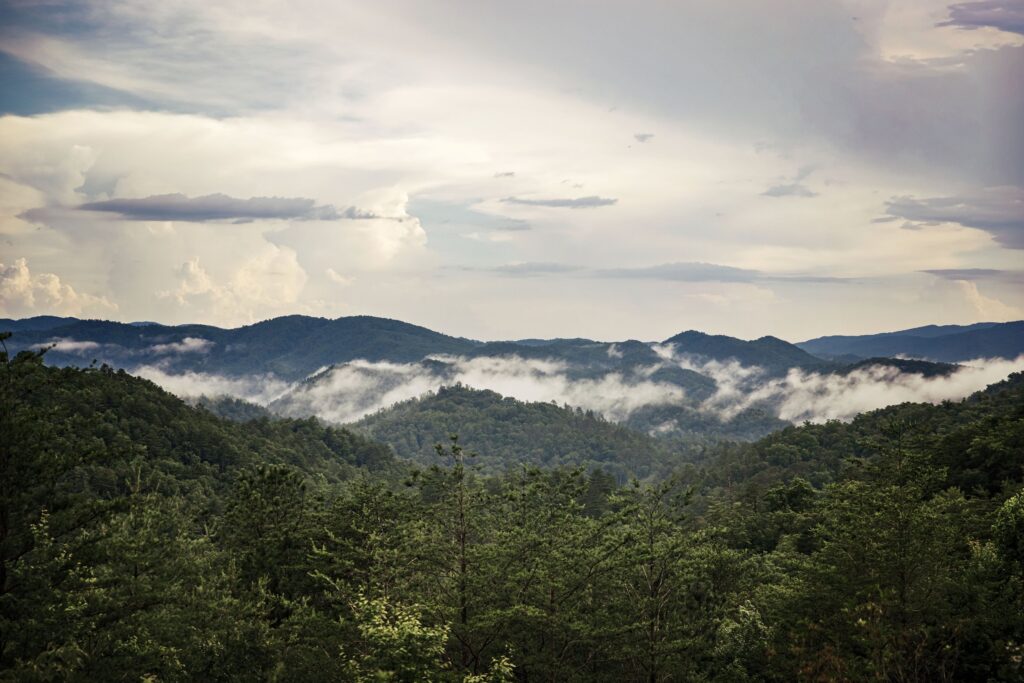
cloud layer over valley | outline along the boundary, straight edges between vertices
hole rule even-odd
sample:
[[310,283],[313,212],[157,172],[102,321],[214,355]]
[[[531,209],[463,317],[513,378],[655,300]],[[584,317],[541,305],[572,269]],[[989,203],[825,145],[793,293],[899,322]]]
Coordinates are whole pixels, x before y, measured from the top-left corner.
[[[884,365],[869,365],[841,373],[815,372],[793,368],[782,377],[773,377],[762,368],[742,365],[735,361],[711,361],[675,354],[673,348],[660,346],[663,363],[582,377],[563,361],[512,356],[470,358],[454,356],[435,357],[419,363],[373,362],[358,360],[325,369],[292,386],[268,376],[240,379],[202,373],[171,374],[157,366],[143,366],[135,372],[183,396],[226,394],[255,402],[287,416],[316,416],[332,422],[350,422],[399,402],[458,383],[474,388],[491,390],[523,401],[553,402],[594,411],[611,421],[625,422],[642,408],[671,407],[729,422],[749,409],[759,408],[788,422],[850,420],[858,413],[904,402],[937,402],[960,399],[1024,369],[1024,355],[1014,360],[999,359],[970,361],[946,374],[928,377]],[[655,378],[658,372],[672,365],[713,379],[717,388],[706,398],[695,397],[680,385]],[[665,433],[686,425],[652,424],[649,430]]]

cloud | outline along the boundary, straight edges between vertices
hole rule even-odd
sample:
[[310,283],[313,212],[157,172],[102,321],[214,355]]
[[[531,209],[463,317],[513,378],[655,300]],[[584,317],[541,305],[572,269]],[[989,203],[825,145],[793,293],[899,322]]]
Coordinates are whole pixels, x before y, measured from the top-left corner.
[[702,403],[702,409],[727,420],[754,406],[768,407],[781,419],[797,423],[805,421],[850,420],[860,413],[906,402],[939,403],[946,400],[958,400],[1024,369],[1024,356],[1011,360],[995,359],[970,361],[948,375],[932,377],[902,372],[891,366],[869,366],[844,374],[820,373],[793,369],[783,378],[767,379],[764,370],[755,366],[744,366],[735,361],[721,362],[717,361],[701,362],[688,356],[676,354],[671,346],[655,347],[664,358],[670,359],[681,367],[711,377],[717,384],[716,393]]
[[970,361],[951,375],[927,378],[921,375],[899,373],[894,367],[872,366],[842,376],[792,371],[786,378],[770,382],[751,397],[754,401],[775,396],[781,399],[778,414],[780,418],[798,423],[804,421],[821,422],[831,419],[850,420],[859,413],[906,402],[940,403],[947,400],[958,400],[1024,369],[1024,356],[1012,361],[998,359]]
[[26,258],[19,258],[9,265],[0,262],[0,312],[11,316],[32,315],[42,312],[51,314],[76,316],[84,314],[109,315],[117,311],[117,306],[106,298],[78,292],[69,284],[62,281],[59,276],[53,273],[32,274]]
[[[152,293],[177,289],[176,267],[194,257],[220,287],[267,241],[291,247],[311,279],[292,309],[333,316],[359,309],[451,326],[466,334],[561,333],[570,323],[565,311],[584,311],[581,334],[611,338],[627,328],[633,336],[660,338],[664,321],[686,315],[696,325],[742,335],[814,336],[876,321],[963,322],[935,295],[922,310],[910,270],[962,263],[951,255],[973,253],[971,265],[1000,268],[1009,261],[976,230],[874,230],[872,207],[891,195],[940,196],[961,186],[1021,185],[1021,51],[1015,34],[934,28],[946,10],[915,1],[858,4],[856,23],[843,3],[800,0],[780,8],[760,1],[578,5],[511,3],[489,8],[445,4],[428,13],[402,1],[352,9],[346,1],[302,12],[278,3],[256,3],[242,22],[215,3],[191,2],[171,10],[157,0],[136,0],[124,6],[80,2],[70,22],[53,22],[51,3],[16,3],[34,17],[7,26],[17,57],[68,82],[91,82],[151,99],[111,109],[92,101],[58,113],[0,118],[0,194],[11,201],[10,184],[26,196],[5,219],[31,208],[163,195],[310,198],[343,214],[353,205],[381,214],[365,197],[382,188],[529,218],[535,230],[503,233],[489,225],[439,225],[418,214],[430,243],[406,222],[296,220],[295,229],[261,225],[234,227],[179,221],[172,233],[149,238],[160,227],[116,220],[118,213],[72,211],[36,226],[11,217],[1,228],[30,263],[119,302],[124,319],[244,323],[226,303],[215,317],[199,295],[194,308]],[[552,292],[540,277],[501,297],[499,278],[438,276],[437,264],[567,260],[592,268],[686,260],[730,261],[750,268],[887,274],[888,283],[830,291],[827,304],[814,286],[725,315],[710,301],[727,287],[683,286],[677,297],[658,297],[654,278],[597,282]],[[614,210],[582,211],[501,204],[500,198],[575,198],[585,195],[619,198]],[[822,169],[804,185],[828,195],[829,202],[760,196],[767,187],[801,182],[793,174],[808,159]],[[328,267],[359,279],[342,300],[325,272]],[[656,130],[658,143],[624,154],[634,133]],[[615,44],[593,43],[610,26],[615,26]],[[381,51],[381,26],[400,38]],[[772,141],[759,155],[751,151],[756,141]],[[516,172],[495,184],[492,174]]]
[[[829,283],[847,283],[857,281],[853,278],[812,275],[814,274],[782,274],[701,262],[679,262],[632,268],[589,269],[582,266],[549,262],[523,262],[483,268],[471,266],[455,267],[459,270],[471,272],[486,272],[512,276],[530,277],[574,273],[586,277],[610,280],[645,280],[700,283],[705,282],[749,284],[763,282]],[[750,297],[749,291],[743,295]],[[708,293],[699,293],[703,296]]]
[[[364,220],[387,219],[400,221],[405,220],[408,216],[391,217],[387,216],[383,216],[373,211],[350,206],[338,213],[334,217],[352,220]],[[323,216],[318,218],[328,220],[332,218],[330,214],[334,209],[334,207],[329,206],[315,207],[322,210]]]
[[762,195],[773,197],[796,197],[809,198],[818,196],[818,193],[811,190],[801,183],[791,183],[775,185],[762,192]]
[[997,320],[1006,321],[1020,319],[1024,314],[1023,309],[1008,305],[997,299],[984,295],[980,290],[976,282],[968,280],[956,280],[955,284],[959,287],[964,298],[974,311],[977,317],[984,320]]
[[214,345],[214,342],[206,339],[193,337],[186,337],[179,342],[152,345],[149,349],[152,353],[161,354],[205,353],[209,351]]
[[594,272],[594,276],[609,278],[634,278],[692,282],[750,282],[759,278],[759,271],[701,262],[680,262],[637,268],[622,268],[598,270]]
[[686,282],[723,282],[727,283],[778,282],[849,282],[851,278],[794,274],[774,274],[761,271],[702,262],[677,262],[646,267],[603,269],[590,271],[594,277],[604,278],[647,279]]
[[1024,271],[983,268],[953,268],[951,269],[929,269],[921,271],[943,279],[957,281],[963,280],[968,281],[997,280],[1024,284]]
[[953,223],[989,232],[997,242],[1008,248],[1024,249],[1024,188],[1012,186],[1000,186],[986,189],[970,194],[918,199],[911,196],[894,197],[886,205],[890,215],[925,224]]
[[283,414],[295,417],[313,415],[334,422],[350,422],[395,403],[422,395],[440,387],[444,380],[421,365],[356,360],[321,372],[311,381],[297,385],[278,399],[272,408]]
[[200,372],[189,372],[177,374],[168,373],[164,368],[152,365],[145,365],[132,370],[133,374],[154,382],[170,392],[182,397],[215,396],[226,395],[265,405],[277,398],[288,389],[289,384],[271,376],[255,375],[243,378],[232,378]]
[[530,223],[526,221],[514,219],[506,219],[505,221],[493,227],[492,229],[499,232],[523,232],[532,230],[532,227]]
[[181,264],[177,271],[177,287],[157,293],[158,298],[173,301],[179,306],[191,309],[198,318],[208,317],[249,323],[262,318],[269,312],[272,316],[293,313],[309,277],[298,262],[295,250],[266,243],[261,250],[222,278],[217,277],[205,268],[196,256]]
[[235,198],[221,193],[191,198],[179,193],[135,198],[124,198],[84,203],[77,207],[82,210],[115,213],[127,219],[146,221],[181,221],[200,222],[220,220],[244,221],[286,219],[315,220],[335,220],[341,218],[374,218],[373,214],[365,214],[351,207],[340,213],[331,205],[318,206],[313,199],[276,197],[253,197],[246,199]]
[[546,207],[579,209],[582,208],[594,208],[614,205],[619,201],[615,198],[605,198],[596,195],[576,198],[566,198],[534,199],[515,197],[507,197],[500,200],[505,203],[533,206]]
[[649,133],[635,133],[633,137],[637,142],[644,143],[652,139],[656,135]]
[[595,411],[614,421],[622,421],[639,408],[651,405],[686,403],[686,392],[679,386],[650,380],[642,376],[613,372],[595,378],[571,379],[567,364],[556,360],[526,359],[517,356],[472,358],[440,356],[432,359],[431,365],[356,361],[326,370],[313,380],[296,385],[293,390],[281,396],[272,408],[290,415],[316,415],[334,422],[349,422],[398,402],[456,383],[479,389],[486,389],[525,401],[567,404]]
[[[266,405],[276,412],[292,416],[314,415],[333,422],[350,422],[388,406],[457,383],[530,402],[552,402],[593,410],[611,421],[624,422],[636,411],[651,406],[693,407],[726,422],[746,410],[758,406],[789,422],[848,420],[860,413],[904,402],[936,403],[963,398],[1024,368],[1024,356],[1014,360],[981,360],[969,362],[946,376],[931,377],[901,372],[892,366],[869,366],[844,374],[809,372],[794,369],[782,378],[772,378],[759,366],[744,366],[735,361],[703,361],[676,353],[672,346],[654,345],[663,363],[579,378],[570,364],[554,359],[527,359],[517,356],[487,357],[435,356],[422,363],[371,362],[360,359],[324,370],[306,380],[288,386],[272,377],[228,378],[200,373],[168,374],[164,368],[146,365],[135,372],[183,396],[228,394]],[[717,386],[714,394],[698,404],[679,385],[650,379],[666,363],[713,378]]]
[[936,25],[940,26],[951,26],[971,30],[986,27],[990,27],[1005,31],[1024,35],[1024,4],[1019,0],[977,0],[969,2],[956,3],[949,7],[949,19]]
[[449,202],[417,198],[409,202],[409,212],[418,217],[428,229],[465,228],[482,235],[483,231],[504,232],[519,232],[528,231],[533,228],[528,221],[478,210],[474,206],[479,201]]
[[350,276],[344,276],[337,272],[334,268],[329,267],[324,271],[329,280],[335,284],[342,286],[347,286],[352,284],[355,279]]
[[528,276],[562,274],[580,271],[581,267],[566,264],[554,263],[532,262],[506,264],[487,269],[491,272],[511,276]]
[[60,352],[71,354],[82,354],[97,350],[101,348],[101,344],[93,341],[79,341],[68,338],[56,338],[45,343],[34,345],[34,347],[42,349],[47,348]]

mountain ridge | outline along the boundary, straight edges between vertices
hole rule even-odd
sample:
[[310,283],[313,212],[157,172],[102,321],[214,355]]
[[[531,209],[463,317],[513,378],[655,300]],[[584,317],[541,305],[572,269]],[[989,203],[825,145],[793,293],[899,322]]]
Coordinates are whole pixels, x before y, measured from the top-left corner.
[[862,358],[877,356],[905,356],[940,362],[959,362],[992,357],[1012,359],[1024,353],[1024,320],[1000,323],[980,323],[964,326],[938,326],[932,325],[905,330],[867,335],[832,335],[799,342],[796,346],[810,353],[825,357],[856,356]]

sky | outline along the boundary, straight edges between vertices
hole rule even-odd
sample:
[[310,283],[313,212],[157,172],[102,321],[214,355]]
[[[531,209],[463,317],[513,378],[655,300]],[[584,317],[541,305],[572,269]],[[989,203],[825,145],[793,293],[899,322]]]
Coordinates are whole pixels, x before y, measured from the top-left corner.
[[575,337],[659,340],[689,328],[752,339],[769,333],[795,342],[817,336],[1024,318],[1024,0],[927,1],[923,0],[454,1],[6,0],[0,8],[0,317],[55,315],[237,326],[284,314],[386,316],[473,338]]

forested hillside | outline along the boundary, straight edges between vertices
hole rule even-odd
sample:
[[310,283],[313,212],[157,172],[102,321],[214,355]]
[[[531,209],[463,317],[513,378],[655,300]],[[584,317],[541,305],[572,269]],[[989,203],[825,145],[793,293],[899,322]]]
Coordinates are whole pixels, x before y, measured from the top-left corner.
[[642,479],[665,476],[686,456],[683,444],[660,441],[647,435],[607,421],[592,412],[544,403],[527,403],[489,391],[481,391],[459,385],[440,389],[436,393],[402,403],[366,417],[352,427],[392,447],[399,456],[427,465],[437,462],[435,445],[447,441],[450,435],[458,433],[462,446],[478,455],[474,461],[484,474],[497,474],[525,465],[542,467],[583,466],[589,469],[602,468],[623,483],[636,476]]
[[1012,359],[1024,354],[1024,321],[1000,323],[980,323],[963,326],[950,325],[942,326],[933,325],[894,332],[870,335],[850,336],[839,335],[815,338],[796,345],[810,353],[827,358],[865,358],[875,356],[907,356],[947,362],[960,362],[983,358],[998,357]]
[[[1024,378],[1020,374],[965,401],[940,405],[904,404],[841,423],[792,427],[753,444],[711,447],[658,482],[619,486],[604,469],[518,467],[495,477],[479,470],[457,440],[445,442],[432,464],[404,469],[382,445],[309,419],[230,422],[179,401],[148,382],[109,369],[53,369],[28,352],[0,364],[3,410],[0,421],[0,680],[567,681],[1021,680],[1024,647]],[[487,404],[495,398],[472,393],[465,400]]]
[[291,314],[232,329],[203,325],[129,324],[98,320],[61,319],[49,317],[15,321],[0,321],[0,329],[19,331],[12,343],[16,349],[55,345],[47,361],[59,365],[87,365],[93,358],[120,368],[131,369],[147,363],[159,363],[177,372],[210,372],[233,376],[270,374],[289,381],[299,380],[327,365],[357,359],[413,362],[431,354],[464,353],[475,347],[478,342],[452,337],[400,321],[368,316],[352,316],[332,320]]

